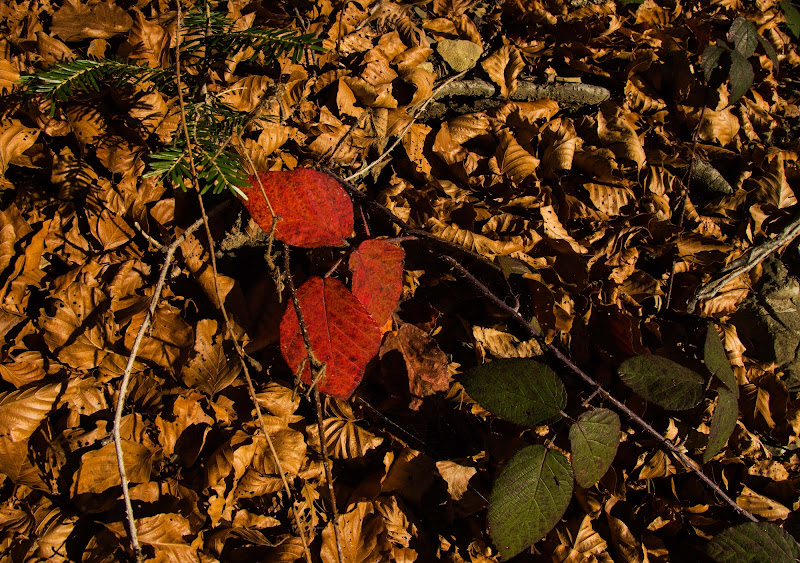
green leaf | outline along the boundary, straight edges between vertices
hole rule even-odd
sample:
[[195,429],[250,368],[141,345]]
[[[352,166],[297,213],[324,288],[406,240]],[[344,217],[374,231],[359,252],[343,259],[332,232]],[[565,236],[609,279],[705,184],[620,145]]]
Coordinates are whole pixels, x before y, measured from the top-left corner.
[[785,16],[786,24],[795,39],[800,39],[800,12],[791,2],[783,1],[780,6]]
[[710,557],[719,563],[793,563],[800,555],[800,547],[790,534],[776,525],[764,522],[757,523],[749,522],[731,527],[716,535],[706,548]]
[[774,68],[774,73],[778,74],[777,73],[779,69],[779,62],[774,48],[765,38],[760,35],[757,35],[757,38],[761,45],[773,64]]
[[732,24],[729,30],[728,35],[729,40],[734,44],[734,50],[746,59],[750,57],[754,54],[757,43],[758,32],[753,24],[743,17],[737,17]]
[[499,359],[468,370],[460,380],[468,394],[482,406],[497,416],[521,425],[529,426],[558,421],[566,404],[566,391],[562,382],[549,366],[527,359]]
[[718,68],[720,58],[727,50],[716,45],[710,45],[703,50],[701,63],[706,81],[710,83],[713,72]]
[[522,449],[513,456],[496,480],[489,500],[488,517],[491,538],[503,559],[511,558],[541,539],[557,524],[569,504],[573,490],[573,478],[568,459],[559,452],[540,445],[534,445]]
[[618,370],[623,381],[634,391],[646,399],[668,410],[684,410],[697,405],[702,398],[704,391],[704,378],[694,371],[664,357],[652,355],[644,355],[630,358],[622,363]]
[[726,387],[721,387],[717,390],[718,394],[718,399],[712,420],[710,432],[705,451],[703,453],[703,463],[708,462],[724,448],[730,436],[735,428],[739,413],[738,402],[736,395]]
[[710,323],[707,331],[704,348],[704,359],[707,369],[729,389],[734,395],[738,400],[739,390],[737,380],[732,369],[721,339],[714,324]]
[[731,86],[728,105],[731,105],[736,102],[749,90],[753,83],[754,79],[754,72],[751,63],[737,51],[730,52],[731,60],[731,65],[729,75]]
[[614,459],[620,442],[620,420],[617,414],[607,409],[598,408],[583,413],[568,431],[571,445],[571,462],[576,481],[582,487],[587,488],[593,486],[607,471]]

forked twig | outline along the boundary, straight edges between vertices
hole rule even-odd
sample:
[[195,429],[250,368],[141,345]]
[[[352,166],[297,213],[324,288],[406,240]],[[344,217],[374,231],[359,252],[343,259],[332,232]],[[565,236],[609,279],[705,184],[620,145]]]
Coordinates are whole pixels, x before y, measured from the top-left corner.
[[198,219],[191,225],[167,247],[163,264],[145,317],[133,343],[123,375],[116,404],[112,436],[114,441],[118,468],[121,484],[132,550],[137,562],[145,560],[138,540],[138,536],[129,489],[129,484],[125,468],[121,440],[120,429],[125,400],[132,373],[133,368],[140,346],[145,334],[149,328],[156,310],[172,259],[176,251],[186,237],[203,225],[203,219]]

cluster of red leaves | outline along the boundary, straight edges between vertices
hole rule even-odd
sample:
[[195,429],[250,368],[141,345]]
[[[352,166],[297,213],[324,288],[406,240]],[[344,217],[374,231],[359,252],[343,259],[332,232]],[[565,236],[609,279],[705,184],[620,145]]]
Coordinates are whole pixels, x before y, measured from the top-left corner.
[[[338,399],[348,400],[361,380],[367,364],[378,352],[381,339],[380,327],[386,323],[399,302],[402,286],[404,251],[386,241],[367,239],[351,254],[349,262],[353,277],[353,293],[337,280],[312,277],[296,290],[296,297],[303,327],[294,306],[287,307],[280,328],[281,351],[289,367],[301,374],[302,381],[308,385],[318,384],[321,391]],[[349,196],[335,179],[325,173],[306,169],[298,169],[287,172],[266,172],[251,178],[251,188],[243,192],[247,198],[243,203],[259,226],[286,244],[314,248],[343,244],[353,230],[353,207]],[[324,365],[320,381],[314,381],[311,357]]]

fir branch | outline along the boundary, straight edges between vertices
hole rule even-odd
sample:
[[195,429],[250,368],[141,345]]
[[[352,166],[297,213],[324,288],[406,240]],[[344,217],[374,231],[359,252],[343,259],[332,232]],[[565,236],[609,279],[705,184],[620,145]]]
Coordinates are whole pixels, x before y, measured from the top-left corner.
[[65,101],[80,93],[88,93],[99,92],[104,83],[111,81],[118,86],[124,84],[139,84],[150,80],[156,88],[168,76],[165,70],[122,62],[112,59],[97,60],[93,59],[79,59],[74,61],[58,63],[46,71],[20,77],[18,82],[21,86],[23,93],[34,95],[43,95],[51,101],[51,115],[55,113],[55,101]]

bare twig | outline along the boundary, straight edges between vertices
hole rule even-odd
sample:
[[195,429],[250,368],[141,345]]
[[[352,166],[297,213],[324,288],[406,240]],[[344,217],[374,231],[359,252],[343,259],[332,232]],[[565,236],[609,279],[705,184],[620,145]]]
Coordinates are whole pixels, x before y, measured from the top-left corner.
[[345,181],[352,182],[364,176],[373,168],[385,160],[402,140],[416,120],[414,116],[418,115],[435,99],[437,92],[446,87],[447,85],[463,76],[467,71],[451,76],[440,85],[434,91],[431,96],[414,111],[410,121],[397,137],[397,139],[374,161],[365,167],[346,178]]
[[[240,364],[248,386],[248,390],[256,412],[259,424],[279,473],[288,499],[292,499],[292,492],[277,452],[268,431],[259,405],[255,388],[245,358],[245,354],[239,342],[228,314],[219,287],[214,242],[201,193],[196,185],[198,202],[200,207],[202,224],[204,225],[207,237],[215,291],[218,306],[225,322],[227,335],[233,344],[238,356]],[[176,78],[183,134],[188,148],[188,156],[193,178],[197,183],[199,176],[193,156],[191,135],[189,134],[182,91],[180,57],[180,45],[181,9],[180,0],[176,0],[178,24],[176,54]],[[307,539],[297,511],[293,511],[296,525],[303,545],[306,561],[311,563],[311,557]]]
[[439,254],[440,258],[452,266],[487,298],[517,321],[531,336],[536,338],[560,361],[571,371],[591,387],[602,397],[623,413],[637,426],[656,440],[671,453],[688,469],[694,473],[710,488],[732,508],[743,517],[754,522],[758,521],[751,513],[740,506],[731,498],[715,483],[686,455],[682,451],[624,404],[608,392],[596,381],[581,369],[556,346],[546,341],[540,331],[527,321],[523,315],[509,306],[476,278],[457,261],[449,256]]
[[693,312],[700,301],[713,298],[724,286],[737,277],[751,270],[771,254],[792,241],[800,234],[800,214],[798,214],[783,230],[777,237],[751,248],[742,256],[735,260],[719,271],[716,277],[698,289],[688,303],[687,309],[689,313]]
[[[323,415],[317,383],[325,374],[326,364],[319,361],[314,353],[308,331],[300,305],[290,268],[289,248],[285,247],[283,252],[284,260],[284,274],[298,320],[312,374],[312,382],[310,391],[314,393],[320,447],[332,511],[332,521],[335,541],[339,563],[345,563],[345,560],[341,543],[341,532],[339,528],[339,517],[334,488],[323,423]],[[305,367],[301,364],[298,377]]]
[[[685,204],[688,197],[695,166],[697,148],[699,141],[699,135],[706,109],[706,104],[704,100],[698,124],[693,133],[693,142],[690,154],[690,162],[687,173],[687,178],[685,187],[681,192],[678,207],[679,216],[677,225],[678,229],[678,237],[681,236],[680,230],[682,229],[685,215]],[[675,273],[675,269],[678,259],[677,254],[672,258],[666,295],[664,302],[664,309],[668,309],[671,302]],[[708,94],[708,90],[706,87],[705,95],[707,99]]]
[[120,476],[123,496],[132,550],[137,561],[143,561],[144,557],[138,541],[138,535],[129,490],[129,484],[125,470],[120,431],[123,410],[133,368],[142,341],[151,323],[156,310],[172,259],[177,249],[187,236],[203,225],[203,219],[198,219],[170,244],[166,249],[166,253],[147,313],[137,334],[131,349],[120,386],[116,405],[112,435],[114,441],[118,468]]

